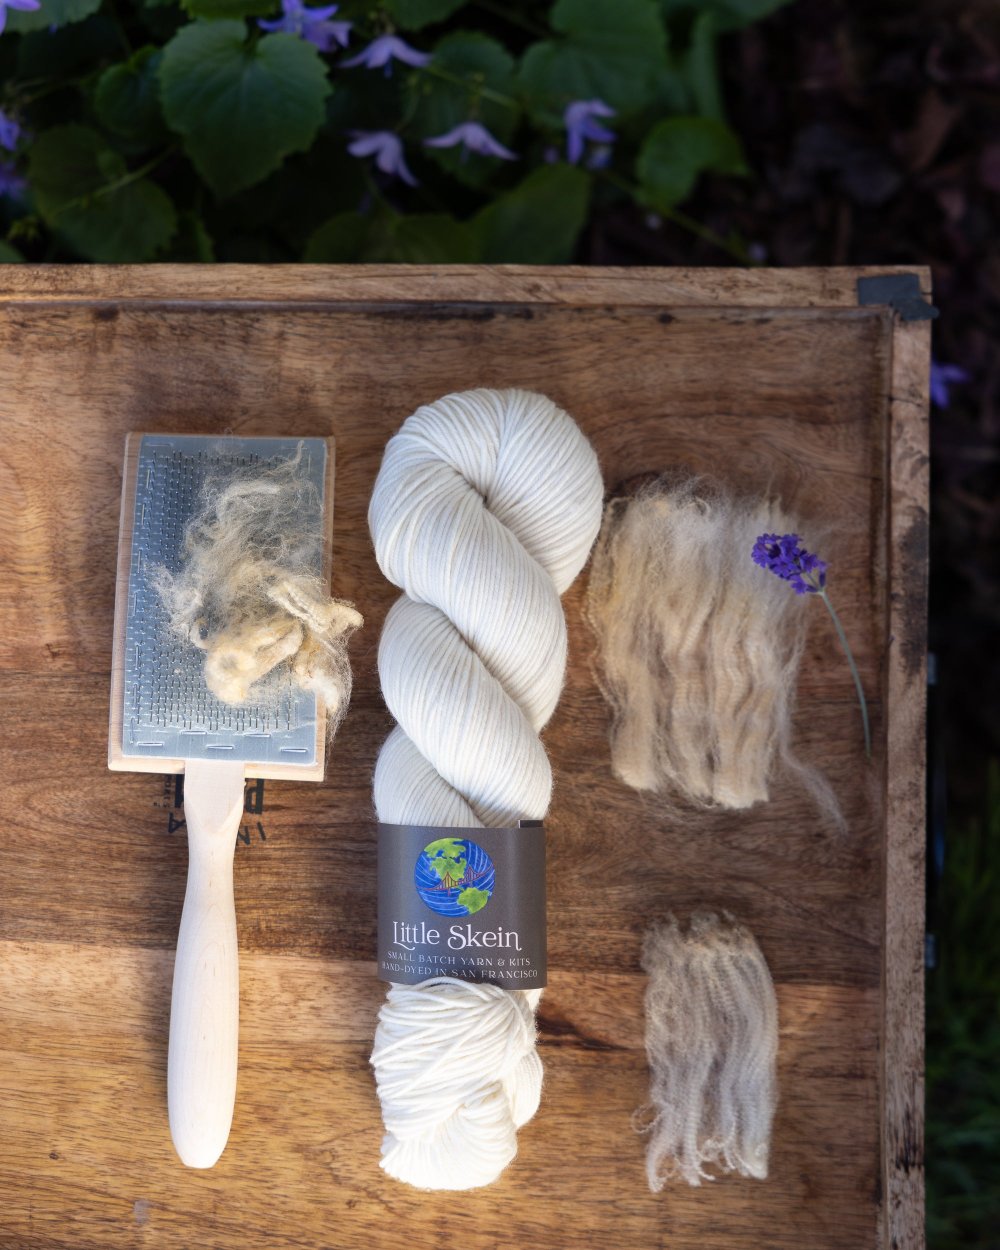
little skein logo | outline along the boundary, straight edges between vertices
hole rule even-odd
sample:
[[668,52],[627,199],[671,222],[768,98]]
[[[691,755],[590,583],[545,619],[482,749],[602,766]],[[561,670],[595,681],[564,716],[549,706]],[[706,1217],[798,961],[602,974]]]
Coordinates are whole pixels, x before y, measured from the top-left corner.
[[448,837],[435,840],[425,846],[417,858],[414,870],[414,881],[417,893],[425,905],[440,915],[454,917],[467,916],[481,911],[489,902],[495,887],[495,869],[492,859],[483,848],[471,840]]
[[540,988],[545,982],[545,873],[544,832],[539,823],[531,826],[492,828],[406,826],[383,823],[378,825],[378,961],[380,978],[395,984],[415,985],[430,978],[443,977],[495,984],[508,989]]

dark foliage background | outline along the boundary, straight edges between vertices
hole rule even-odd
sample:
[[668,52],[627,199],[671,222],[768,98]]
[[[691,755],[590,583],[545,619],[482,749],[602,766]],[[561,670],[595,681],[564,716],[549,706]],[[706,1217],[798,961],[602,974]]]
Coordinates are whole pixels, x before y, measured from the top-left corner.
[[[9,10],[0,49],[0,110],[21,129],[0,159],[0,260],[569,260],[597,264],[930,264],[941,316],[935,327],[931,645],[937,659],[931,746],[935,792],[929,924],[935,941],[928,976],[928,1230],[932,1248],[1000,1248],[1000,868],[1000,682],[993,656],[1000,638],[997,524],[1000,507],[1000,231],[1000,6],[991,0],[561,0],[555,5],[527,0],[344,0],[336,18],[355,22],[349,48],[324,51],[294,35],[264,36],[255,17],[281,18],[276,0],[44,0],[41,14]],[[392,74],[341,63],[391,31],[436,59],[429,71],[395,61]],[[471,119],[518,159],[424,144]],[[218,99],[249,64],[270,74],[250,112],[234,119]],[[571,161],[566,107],[598,98],[615,111],[588,115],[611,139],[587,138]],[[385,171],[348,149],[356,131],[397,136]],[[198,95],[212,62],[223,87]],[[420,185],[410,186],[392,160],[394,151]]]

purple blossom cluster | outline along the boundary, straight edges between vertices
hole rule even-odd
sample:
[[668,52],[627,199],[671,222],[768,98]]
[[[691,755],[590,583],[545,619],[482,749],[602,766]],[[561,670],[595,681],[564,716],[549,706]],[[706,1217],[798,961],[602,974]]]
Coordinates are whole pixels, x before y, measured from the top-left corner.
[[801,544],[797,534],[764,534],[757,539],[752,550],[752,560],[758,565],[790,583],[796,594],[818,593],[825,588],[827,564],[816,555],[806,550]]
[[480,123],[470,120],[456,126],[451,130],[441,135],[425,139],[424,146],[435,148],[446,148],[462,145],[464,157],[470,153],[507,160],[514,160],[518,159],[516,154],[502,144]]
[[[612,118],[616,112],[601,99],[571,101],[564,111],[563,120],[566,132],[566,160],[571,164],[579,164],[589,144],[594,145],[586,161],[589,168],[602,168],[608,161],[616,135],[598,119]],[[300,0],[281,0],[282,17],[258,21],[265,31],[291,33],[311,42],[323,53],[348,46],[352,23],[332,20],[338,5],[310,8]],[[376,168],[389,177],[396,177],[414,187],[418,182],[406,164],[402,139],[392,130],[351,131],[348,152],[361,160],[373,157]],[[342,68],[382,69],[389,77],[395,61],[421,70],[432,64],[432,54],[419,51],[391,32],[376,37],[357,54],[339,63]],[[471,117],[446,132],[423,140],[424,147],[442,149],[461,146],[463,159],[472,154],[507,161],[519,159],[517,154],[498,140],[483,124]],[[0,4],[34,4],[38,0],[0,0]]]
[[[613,144],[616,139],[615,133],[599,122],[596,118],[608,118],[615,115],[615,111],[601,99],[571,101],[564,111],[564,123],[567,134],[567,159],[570,164],[578,164],[583,156],[588,141],[604,146]],[[602,157],[607,153],[593,153],[588,164],[593,164],[595,156],[598,167],[603,164]]]
[[271,20],[259,20],[258,25],[266,31],[274,33],[286,33],[299,36],[317,47],[320,52],[330,52],[336,47],[347,47],[349,40],[352,23],[348,21],[331,21],[339,6],[335,4],[318,8],[308,8],[299,0],[282,0],[282,17]]
[[[11,161],[0,160],[0,197],[20,197],[27,189],[26,181]],[[22,129],[20,123],[0,109],[0,147],[14,153],[22,136]]]
[[[281,16],[271,19],[258,19],[259,28],[270,33],[286,33],[310,42],[323,54],[348,47],[353,25],[350,21],[334,20],[339,4],[309,7],[301,0],[280,0]],[[564,110],[563,121],[566,133],[566,160],[578,165],[592,144],[586,163],[589,168],[601,168],[608,163],[616,135],[600,120],[613,117],[616,111],[599,98],[571,101]],[[418,182],[406,164],[402,139],[391,130],[351,131],[348,152],[359,159],[373,158],[378,171],[415,187]],[[377,36],[357,54],[340,62],[342,68],[382,69],[388,77],[395,61],[421,70],[432,64],[432,54],[419,51],[391,32]],[[463,160],[471,154],[507,161],[517,160],[519,155],[500,142],[483,124],[471,117],[444,133],[424,139],[423,146],[434,149],[461,147]],[[0,162],[0,195],[17,195],[25,189],[25,182],[10,162]],[[13,152],[20,136],[19,124],[0,110],[0,146]],[[7,9],[38,10],[41,0],[0,0],[0,33],[4,28]],[[552,148],[545,159],[558,159],[558,153]]]
[[17,172],[16,168],[8,162],[0,161],[0,197],[21,197],[27,189],[27,183],[25,178]]
[[16,119],[10,116],[0,109],[0,147],[10,151],[15,151],[22,134],[21,126]]
[[10,9],[24,11],[36,11],[41,7],[40,0],[0,0],[0,34],[4,31],[7,18],[7,10]]
[[356,130],[351,132],[352,141],[348,146],[348,152],[353,156],[360,158],[375,156],[375,166],[382,172],[390,176],[398,177],[411,186],[417,185],[417,181],[406,164],[403,152],[403,145],[398,135],[390,131],[381,131],[369,132]]
[[386,34],[375,38],[359,55],[340,63],[345,68],[364,67],[370,69],[383,68],[386,77],[391,75],[393,60],[417,68],[424,68],[433,60],[430,54],[420,52],[409,45],[402,39],[392,34]]
[[[417,185],[417,181],[406,164],[401,139],[393,131],[352,131],[348,150],[350,154],[359,157],[375,156],[376,167],[385,174],[400,178],[411,186]],[[474,121],[467,121],[440,135],[424,140],[424,146],[435,148],[463,147],[463,157],[471,153],[507,160],[516,160],[517,156],[492,136],[486,128]]]
[[960,366],[946,363],[941,363],[932,359],[930,367],[930,394],[931,402],[940,409],[947,409],[950,404],[950,390],[952,385],[964,383],[969,380],[969,373]]

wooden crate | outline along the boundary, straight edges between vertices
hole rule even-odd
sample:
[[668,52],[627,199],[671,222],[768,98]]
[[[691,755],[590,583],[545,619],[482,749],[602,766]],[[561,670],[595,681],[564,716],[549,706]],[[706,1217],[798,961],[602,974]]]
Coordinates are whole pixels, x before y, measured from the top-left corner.
[[[3,267],[0,277],[3,564],[0,671],[3,705],[0,1068],[2,1250],[228,1247],[466,1247],[729,1250],[919,1247],[922,1243],[922,813],[928,322],[903,320],[885,305],[859,307],[856,280],[866,272],[376,267]],[[604,705],[589,671],[590,638],[580,612],[586,574],[565,597],[572,653],[564,699],[545,736],[557,780],[550,820],[550,984],[539,1013],[546,1083],[540,1113],[520,1134],[520,1156],[495,1187],[464,1195],[421,1193],[386,1179],[377,1166],[381,1124],[367,1056],[383,986],[375,979],[371,767],[391,721],[380,699],[374,660],[382,617],[397,593],[377,571],[364,517],[384,443],[417,404],[472,385],[536,387],[567,407],[596,445],[609,487],[641,471],[689,464],[750,492],[772,484],[806,524],[828,525],[832,588],[870,693],[877,752],[866,767],[853,691],[826,615],[816,606],[800,680],[796,746],[832,778],[851,825],[843,839],[822,831],[806,797],[790,786],[750,813],[672,821],[610,776]],[[171,1151],[164,1097],[172,951],[184,887],[186,848],[172,778],[106,771],[106,731],[118,506],[124,434],[133,430],[336,435],[335,589],[362,607],[368,623],[353,645],[357,692],[322,786],[266,782],[262,812],[248,814],[236,860],[242,975],[240,1079],[232,1138],[214,1171],[186,1172]],[[646,1096],[639,939],[654,917],[700,904],[731,907],[757,933],[779,989],[780,1091],[770,1177],[649,1193],[630,1113]]]

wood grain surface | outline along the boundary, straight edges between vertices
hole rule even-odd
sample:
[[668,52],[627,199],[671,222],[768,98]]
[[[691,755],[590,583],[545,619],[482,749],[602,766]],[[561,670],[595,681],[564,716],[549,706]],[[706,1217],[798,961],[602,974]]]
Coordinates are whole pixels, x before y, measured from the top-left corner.
[[[0,1121],[6,1150],[0,1188],[1,1250],[223,1247],[400,1248],[594,1247],[598,1250],[851,1250],[922,1245],[922,763],[928,327],[855,302],[856,270],[757,272],[654,270],[5,266],[0,274],[0,509],[5,532],[0,629],[0,691],[6,711],[0,812],[5,832],[0,898]],[[539,1115],[520,1132],[520,1155],[496,1186],[467,1195],[423,1194],[388,1180],[377,1166],[381,1123],[367,1058],[382,987],[375,977],[372,764],[391,722],[380,696],[374,662],[381,620],[396,593],[376,567],[364,517],[384,443],[417,404],[472,385],[535,387],[568,408],[595,444],[609,488],[637,473],[685,464],[747,492],[774,488],[831,560],[831,594],[846,624],[872,704],[876,759],[866,766],[852,686],[826,615],[814,606],[795,719],[798,751],[830,776],[850,822],[846,837],[823,828],[804,793],[787,783],[750,814],[695,814],[678,823],[610,776],[604,706],[591,675],[591,640],[581,614],[586,571],[565,598],[572,653],[563,700],[545,735],[556,782],[549,827],[550,985],[539,1011],[546,1084]],[[176,779],[106,771],[106,732],[121,466],[125,432],[134,430],[335,436],[334,590],[364,611],[367,627],[353,639],[356,697],[333,746],[323,786],[267,780],[250,800],[235,858],[242,977],[240,1075],[233,1134],[219,1166],[204,1174],[184,1170],[170,1148],[165,1093],[170,979],[187,853]],[[779,987],[779,1098],[770,1177],[648,1193],[632,1112],[646,1097],[639,942],[652,919],[705,904],[731,908],[755,931]]]

